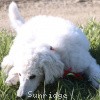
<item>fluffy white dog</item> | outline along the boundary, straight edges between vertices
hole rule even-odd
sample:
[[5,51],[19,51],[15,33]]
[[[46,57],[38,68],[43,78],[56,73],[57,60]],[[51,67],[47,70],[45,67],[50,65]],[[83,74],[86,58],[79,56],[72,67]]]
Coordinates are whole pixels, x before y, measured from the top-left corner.
[[20,84],[19,88],[17,92],[17,96],[23,98],[28,97],[28,92],[30,91],[34,92],[39,85],[43,78],[46,84],[54,82],[55,78],[63,77],[64,69],[69,69],[71,66],[72,72],[78,73],[82,72],[86,74],[94,87],[99,88],[99,85],[98,81],[100,78],[100,67],[96,62],[94,58],[90,55],[89,50],[89,43],[86,37],[82,31],[78,28],[68,21],[58,17],[46,16],[38,16],[34,17],[27,22],[26,23],[22,17],[21,17],[16,4],[12,2],[9,7],[9,16],[11,23],[13,27],[16,31],[17,35],[11,48],[9,53],[3,60],[2,65],[1,63],[2,68],[8,76],[8,77],[5,81],[7,85],[16,85],[19,80]]

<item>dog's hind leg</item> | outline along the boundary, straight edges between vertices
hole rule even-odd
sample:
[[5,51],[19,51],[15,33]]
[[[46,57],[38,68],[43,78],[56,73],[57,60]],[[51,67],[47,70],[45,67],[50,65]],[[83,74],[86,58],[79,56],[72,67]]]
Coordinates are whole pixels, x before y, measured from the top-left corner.
[[93,62],[91,62],[90,66],[88,68],[85,72],[86,72],[86,75],[88,75],[89,79],[92,83],[92,84],[95,88],[99,89],[100,81],[100,67],[96,62],[93,57]]

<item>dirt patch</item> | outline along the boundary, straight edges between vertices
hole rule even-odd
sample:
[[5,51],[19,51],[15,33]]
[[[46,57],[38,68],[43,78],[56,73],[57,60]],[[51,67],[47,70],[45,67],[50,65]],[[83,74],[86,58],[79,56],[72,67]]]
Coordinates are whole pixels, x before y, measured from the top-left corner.
[[[26,20],[33,16],[40,15],[40,14],[43,15],[49,15],[62,17],[66,19],[70,20],[75,23],[78,24],[85,24],[90,18],[94,18],[98,21],[100,21],[100,0],[15,0],[18,4],[19,9],[20,7],[20,11],[22,15]],[[9,3],[13,0],[0,0],[0,30],[4,28],[5,29],[9,30],[11,29],[10,27],[9,20],[7,15],[8,11],[8,7]]]

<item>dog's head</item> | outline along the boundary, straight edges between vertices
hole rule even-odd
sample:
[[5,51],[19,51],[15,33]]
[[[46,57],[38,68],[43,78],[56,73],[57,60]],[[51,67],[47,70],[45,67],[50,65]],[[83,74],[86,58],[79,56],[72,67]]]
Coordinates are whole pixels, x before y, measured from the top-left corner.
[[36,89],[39,85],[42,80],[46,81],[45,82],[45,84],[51,83],[56,79],[54,78],[58,78],[62,76],[63,74],[64,66],[60,59],[61,58],[57,55],[56,51],[54,51],[52,47],[48,46],[41,46],[36,48],[35,47],[34,52],[32,56],[30,60],[29,58],[27,65],[24,65],[27,67],[23,67],[22,71],[20,71],[19,75],[20,85],[19,89],[17,93],[17,96],[20,97],[26,96],[28,97],[32,96],[32,94]]

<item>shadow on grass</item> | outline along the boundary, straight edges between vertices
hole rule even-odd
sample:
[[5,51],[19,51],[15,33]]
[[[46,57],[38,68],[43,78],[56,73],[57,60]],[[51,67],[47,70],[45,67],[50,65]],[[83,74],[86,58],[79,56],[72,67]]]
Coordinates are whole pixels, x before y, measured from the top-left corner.
[[[54,82],[56,83],[50,84],[49,84],[45,86],[43,82],[40,85],[37,89],[34,94],[31,94],[31,96],[34,97],[28,100],[100,100],[100,98],[98,99],[94,99],[98,93],[99,92],[90,85],[92,84],[88,82],[87,79],[83,79],[83,80],[76,79],[72,76],[65,76],[67,77],[63,79],[59,79]],[[14,86],[12,87],[3,87],[2,90],[3,91],[5,91],[6,92],[4,92],[2,96],[4,95],[3,99],[2,100],[5,98],[6,98],[5,100],[11,100],[16,100],[16,94],[18,87],[19,86]],[[6,90],[6,91],[5,90],[5,89],[6,88]],[[21,98],[20,100],[22,100]]]
[[[66,76],[66,78],[57,80],[54,84],[50,84],[45,86],[46,87],[43,87],[43,83],[40,85],[35,93],[34,95],[33,93],[33,96],[34,100],[90,100],[91,98],[93,99],[97,94],[97,90],[92,87],[90,82],[87,81],[87,79],[83,79],[83,80],[76,79],[72,76]],[[45,97],[43,97],[44,95],[45,93]],[[41,98],[43,99],[40,99]]]

